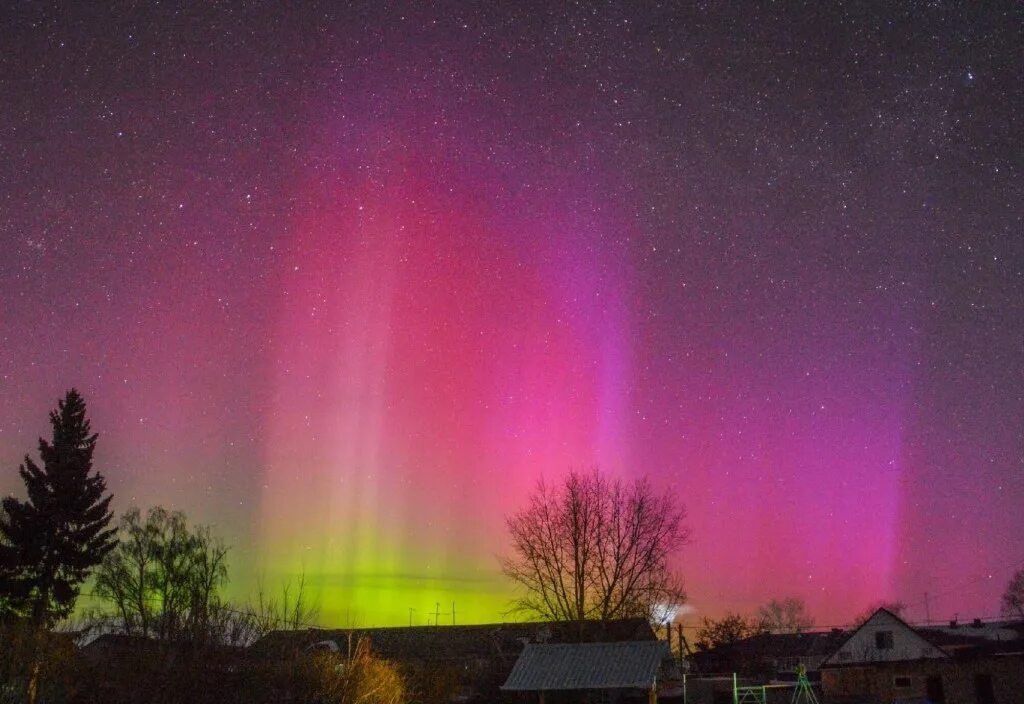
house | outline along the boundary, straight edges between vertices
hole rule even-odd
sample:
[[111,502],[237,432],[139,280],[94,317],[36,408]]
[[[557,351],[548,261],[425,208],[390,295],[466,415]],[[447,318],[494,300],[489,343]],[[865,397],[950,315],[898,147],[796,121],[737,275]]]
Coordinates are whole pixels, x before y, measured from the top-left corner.
[[186,701],[197,703],[226,700],[224,692],[244,692],[250,677],[246,669],[246,653],[243,647],[158,640],[143,637],[108,633],[91,640],[80,648],[74,673],[75,688],[79,693],[74,701],[116,704],[133,702]]
[[1003,622],[986,624],[978,620],[970,627],[959,626],[914,628],[886,609],[879,609],[846,639],[822,664],[822,688],[827,701],[834,702],[893,704],[900,702],[929,702],[933,704],[1024,704],[1024,623]]
[[707,650],[694,653],[689,658],[692,670],[702,675],[725,674],[737,673],[745,677],[766,681],[785,682],[795,682],[800,666],[804,668],[812,681],[816,681],[822,664],[848,636],[849,632],[838,629],[827,631],[811,631],[796,633],[764,633],[745,638]]
[[884,608],[880,608],[866,621],[844,640],[837,650],[824,661],[823,665],[828,666],[863,663],[888,662],[899,662],[927,658],[940,659],[949,657],[946,653],[912,628],[896,615]]
[[993,621],[984,621],[977,619],[968,624],[951,621],[947,625],[929,626],[916,629],[920,634],[952,657],[1002,653],[1006,654],[1024,651],[1024,621],[1017,620]]
[[672,677],[675,669],[668,643],[661,641],[625,641],[609,643],[526,644],[501,690],[506,692],[535,693],[540,704],[544,704],[546,695],[552,694],[564,701],[590,700],[595,694],[601,701],[613,703],[629,697],[647,699],[650,704],[656,704],[659,678]]
[[400,664],[413,675],[427,673],[434,679],[442,678],[458,682],[459,698],[465,700],[497,696],[522,651],[527,644],[645,641],[657,641],[656,635],[645,618],[609,621],[510,623],[457,626],[425,626],[327,630],[273,631],[249,647],[253,657],[282,657],[317,650],[328,650],[345,654],[352,653],[361,639],[367,641],[374,656]]
[[762,633],[690,654],[687,659],[689,670],[685,683],[685,704],[734,704],[738,701],[747,701],[740,693],[756,694],[756,700],[762,704],[789,704],[792,700],[801,670],[816,689],[820,680],[819,670],[823,662],[845,639],[848,633],[838,629],[826,631],[806,631],[798,633]]

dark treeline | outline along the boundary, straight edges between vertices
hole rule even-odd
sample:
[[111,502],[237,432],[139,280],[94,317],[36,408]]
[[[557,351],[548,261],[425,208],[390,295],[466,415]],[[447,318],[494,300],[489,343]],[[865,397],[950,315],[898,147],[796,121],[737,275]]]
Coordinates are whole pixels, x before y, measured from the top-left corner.
[[[116,522],[104,476],[92,467],[98,436],[91,430],[83,397],[73,388],[50,414],[51,438],[38,440],[38,462],[28,455],[19,469],[25,498],[7,497],[0,503],[0,702],[58,703],[295,702],[388,704],[448,702],[461,689],[460,673],[444,667],[390,663],[375,657],[368,642],[351,643],[347,651],[274,652],[272,657],[246,647],[272,631],[311,627],[317,615],[308,603],[304,575],[269,592],[260,584],[247,602],[233,605],[222,596],[229,577],[229,548],[208,527],[190,524],[185,514],[158,507],[126,510]],[[570,472],[560,486],[539,485],[527,508],[509,518],[512,554],[501,562],[507,576],[523,590],[516,607],[542,619],[571,622],[643,615],[660,622],[656,607],[675,607],[685,600],[681,580],[671,571],[671,556],[687,539],[683,508],[641,479],[631,484],[608,480],[595,470],[589,473]],[[697,650],[712,650],[767,633],[800,633],[815,627],[802,599],[792,597],[767,601],[755,615],[727,614],[718,619],[704,618],[693,643]],[[1024,568],[1012,576],[1000,605],[1007,616],[1024,618]],[[903,604],[877,603],[854,620],[861,623],[880,605],[899,615]],[[75,606],[86,593],[102,606],[86,611]]]
[[[273,659],[253,657],[246,646],[272,630],[307,627],[317,616],[307,603],[304,575],[271,595],[260,585],[247,603],[232,605],[221,596],[228,579],[228,548],[208,527],[191,525],[184,514],[155,507],[144,512],[132,507],[115,523],[106,481],[92,466],[98,435],[92,432],[82,396],[73,388],[50,415],[51,439],[38,441],[39,463],[27,456],[18,471],[25,487],[25,498],[5,497],[0,505],[0,703],[199,702],[365,702],[369,704],[397,704],[414,697],[422,701],[445,700],[450,692],[437,690],[438,678],[429,673],[407,672],[374,657],[367,643],[356,643],[353,652],[277,654]],[[102,606],[87,612],[74,610],[83,593],[96,598]]]

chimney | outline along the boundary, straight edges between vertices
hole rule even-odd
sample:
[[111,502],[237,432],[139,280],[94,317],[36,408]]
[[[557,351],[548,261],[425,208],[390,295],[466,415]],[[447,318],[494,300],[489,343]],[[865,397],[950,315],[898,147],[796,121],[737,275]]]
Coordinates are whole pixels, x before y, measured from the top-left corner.
[[956,619],[955,618],[950,620],[949,624],[950,628],[956,628],[958,624]]
[[982,628],[983,624],[982,625],[982,620],[979,618],[975,618],[972,624],[974,628]]

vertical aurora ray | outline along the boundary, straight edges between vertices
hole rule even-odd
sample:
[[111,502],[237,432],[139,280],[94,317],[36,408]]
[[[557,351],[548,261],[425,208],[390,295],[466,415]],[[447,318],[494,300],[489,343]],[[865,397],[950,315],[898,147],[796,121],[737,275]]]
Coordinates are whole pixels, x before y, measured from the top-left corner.
[[[507,609],[510,592],[497,573],[495,557],[504,537],[504,519],[541,475],[558,476],[576,463],[624,467],[623,413],[629,334],[621,276],[584,244],[595,242],[594,223],[513,216],[480,205],[498,202],[479,187],[440,189],[423,155],[392,149],[370,156],[378,180],[350,172],[329,189],[305,193],[311,208],[296,218],[279,314],[278,347],[260,523],[263,573],[274,578],[306,570],[328,622],[405,623],[412,607],[421,623],[434,603],[456,604],[459,620],[496,620]],[[524,250],[516,240],[540,243]]]
[[455,600],[460,622],[498,619],[508,593],[495,559],[507,546],[503,517],[521,507],[535,481],[595,463],[618,477],[644,474],[686,504],[694,537],[679,561],[697,616],[751,610],[770,597],[802,595],[821,624],[841,623],[876,599],[901,598],[922,619],[924,591],[932,594],[932,616],[993,614],[1010,570],[1024,552],[1018,508],[1024,495],[1021,376],[1020,175],[1006,159],[1020,141],[1013,100],[1015,38],[983,4],[914,15],[918,23],[878,30],[872,18],[720,3],[689,8],[455,3],[311,3],[295,8],[197,4],[189,10],[157,4],[99,10],[12,3],[5,18],[12,50],[0,76],[12,99],[2,103],[0,325],[0,494],[22,491],[16,467],[45,429],[46,411],[72,385],[83,391],[101,438],[97,454],[119,511],[162,504],[210,526],[231,545],[232,601],[305,568],[327,623],[405,623]]

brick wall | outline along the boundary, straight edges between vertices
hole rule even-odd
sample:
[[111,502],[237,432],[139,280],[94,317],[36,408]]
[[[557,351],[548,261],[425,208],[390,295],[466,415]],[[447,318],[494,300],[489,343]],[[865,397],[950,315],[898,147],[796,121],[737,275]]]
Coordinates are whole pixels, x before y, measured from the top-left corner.
[[[965,660],[930,660],[896,663],[876,663],[859,666],[827,668],[822,671],[822,690],[826,702],[838,704],[845,702],[868,702],[880,704],[925,700],[928,696],[928,677],[937,677],[941,681],[944,704],[1024,704],[1024,655],[990,657]],[[987,702],[979,699],[976,680],[978,676],[990,676],[992,687],[992,702]]]

